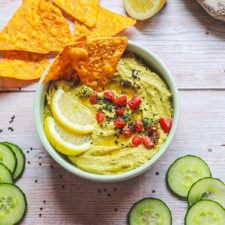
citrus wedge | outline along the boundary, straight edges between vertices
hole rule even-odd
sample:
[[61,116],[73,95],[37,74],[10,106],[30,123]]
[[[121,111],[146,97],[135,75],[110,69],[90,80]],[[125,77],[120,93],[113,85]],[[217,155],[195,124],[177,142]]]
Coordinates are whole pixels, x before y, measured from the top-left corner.
[[70,155],[73,156],[81,154],[86,151],[89,147],[91,142],[91,136],[89,135],[76,135],[65,130],[55,121],[53,117],[48,116],[45,120],[44,124],[46,135],[49,141],[54,148],[58,151],[66,155]]
[[54,117],[57,122],[62,126],[68,130],[75,133],[76,134],[86,134],[90,133],[94,130],[95,120],[91,113],[89,109],[88,109],[77,100],[75,98],[71,93],[72,92],[65,92],[62,88],[58,88],[53,97],[51,104],[51,109]]
[[140,20],[144,20],[150,18],[159,12],[160,10],[164,5],[166,1],[167,0],[123,0],[124,6],[125,9],[129,16],[130,16],[135,19]]

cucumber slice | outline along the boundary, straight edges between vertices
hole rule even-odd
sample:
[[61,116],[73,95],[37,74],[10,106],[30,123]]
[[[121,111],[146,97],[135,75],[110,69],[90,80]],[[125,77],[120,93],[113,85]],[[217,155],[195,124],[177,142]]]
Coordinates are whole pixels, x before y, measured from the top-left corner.
[[224,225],[225,221],[225,210],[222,206],[215,202],[210,200],[200,200],[191,206],[187,212],[185,218],[185,225]]
[[11,149],[11,148],[1,143],[0,144],[0,163],[2,163],[9,169],[12,174],[14,173],[16,167],[17,161],[14,153]]
[[133,206],[130,210],[128,216],[128,221],[129,225],[144,225],[151,224],[168,225],[172,225],[172,217],[170,209],[167,206],[164,202],[159,199],[153,198],[144,198],[133,205]]
[[11,149],[15,154],[17,161],[17,165],[15,170],[13,174],[14,181],[15,180],[16,180],[21,177],[22,174],[25,168],[25,160],[26,162],[25,156],[22,150],[23,149],[21,149],[16,145],[12,143],[8,142],[4,142],[1,144],[3,144],[11,148]]
[[22,220],[25,214],[27,206],[27,203],[26,198],[22,190],[15,185],[11,184],[0,184],[0,224],[3,225],[11,225],[16,224]]
[[196,202],[202,199],[207,199],[215,201],[221,205],[225,208],[225,184],[220,180],[216,178],[203,178],[193,184],[188,194],[188,202],[189,206],[193,205]]
[[13,183],[13,180],[11,172],[9,170],[4,164],[0,163],[0,184],[3,183]]
[[194,183],[198,180],[205,177],[211,177],[211,172],[208,166],[205,161],[204,161],[199,157],[191,155],[187,155],[187,156],[182,157],[175,160],[168,170],[167,173],[166,178],[167,184],[171,191],[180,197],[186,198],[188,194],[189,190],[193,183]]

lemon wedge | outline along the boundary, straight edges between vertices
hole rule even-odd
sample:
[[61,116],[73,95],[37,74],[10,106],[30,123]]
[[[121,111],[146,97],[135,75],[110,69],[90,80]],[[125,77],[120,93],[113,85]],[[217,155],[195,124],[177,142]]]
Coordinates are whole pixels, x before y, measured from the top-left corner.
[[62,126],[68,130],[75,133],[76,134],[87,134],[91,133],[94,129],[95,125],[95,120],[91,113],[89,109],[83,105],[77,100],[75,98],[72,94],[71,92],[65,92],[62,88],[58,88],[53,97],[51,104],[51,109],[54,117],[57,122]]
[[140,20],[144,20],[150,18],[159,12],[160,10],[164,5],[166,1],[167,0],[123,0],[124,6],[125,9],[129,16],[130,16],[135,19]]
[[81,154],[87,150],[90,146],[91,140],[91,136],[89,135],[76,135],[65,130],[55,121],[53,117],[48,116],[45,120],[44,125],[45,130],[46,134],[47,137],[52,146],[58,151],[66,155],[76,156],[77,155]]

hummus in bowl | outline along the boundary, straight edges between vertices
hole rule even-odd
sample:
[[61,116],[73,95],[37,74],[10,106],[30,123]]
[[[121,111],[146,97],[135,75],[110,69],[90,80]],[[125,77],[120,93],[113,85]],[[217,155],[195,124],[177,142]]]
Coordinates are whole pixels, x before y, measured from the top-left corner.
[[[143,48],[129,41],[127,51],[118,63],[117,70],[109,87],[100,92],[95,92],[94,90],[80,82],[73,84],[63,81],[51,82],[45,85],[40,81],[36,95],[35,104],[35,123],[40,138],[43,144],[52,157],[61,165],[72,173],[87,179],[108,182],[124,180],[138,175],[149,169],[154,162],[163,154],[169,145],[175,132],[177,126],[179,114],[177,91],[170,73],[167,69],[154,54]],[[48,133],[44,127],[45,120],[49,117],[54,117],[54,110],[51,105],[52,100],[55,94],[60,89],[67,93],[80,104],[85,107],[95,120],[93,129],[85,134],[89,139],[88,145],[84,152],[73,154],[70,152],[67,154],[61,154],[61,149],[59,145],[49,138]]]

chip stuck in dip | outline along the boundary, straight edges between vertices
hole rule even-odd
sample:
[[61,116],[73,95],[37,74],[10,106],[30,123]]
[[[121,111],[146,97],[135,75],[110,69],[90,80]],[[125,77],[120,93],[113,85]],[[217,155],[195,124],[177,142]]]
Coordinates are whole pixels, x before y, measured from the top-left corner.
[[132,170],[144,164],[156,154],[166,140],[172,126],[173,110],[172,95],[165,82],[159,75],[152,71],[144,62],[131,52],[126,52],[121,58],[117,65],[117,68],[109,84],[101,90],[97,91],[80,81],[66,81],[61,78],[57,81],[50,82],[49,88],[46,94],[45,119],[45,129],[46,135],[49,141],[56,150],[66,155],[70,162],[80,169],[94,174],[113,175]]

